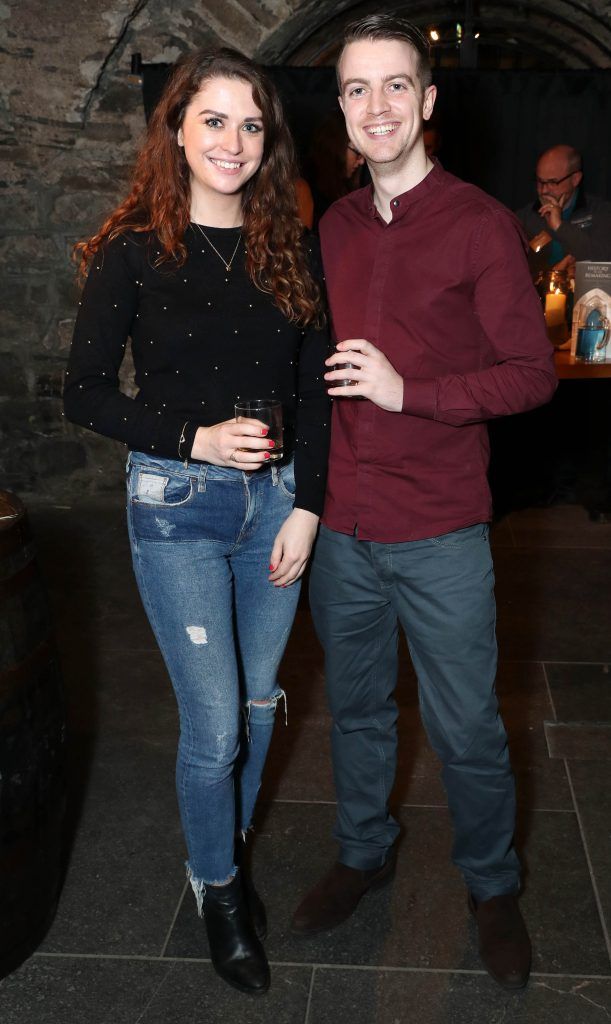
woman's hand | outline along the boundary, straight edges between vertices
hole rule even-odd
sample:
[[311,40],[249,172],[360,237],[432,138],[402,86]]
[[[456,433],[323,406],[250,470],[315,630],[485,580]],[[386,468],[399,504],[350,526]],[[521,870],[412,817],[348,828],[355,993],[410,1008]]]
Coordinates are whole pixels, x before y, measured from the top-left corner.
[[274,442],[267,438],[269,427],[259,420],[246,418],[239,421],[232,419],[207,427],[199,427],[196,433],[191,453],[192,458],[219,466],[227,466],[245,471],[258,469],[270,459],[269,450],[274,447]]
[[270,558],[270,573],[269,580],[277,587],[287,586],[293,583],[303,575],[317,531],[319,517],[307,510],[295,508],[285,521],[276,536]]

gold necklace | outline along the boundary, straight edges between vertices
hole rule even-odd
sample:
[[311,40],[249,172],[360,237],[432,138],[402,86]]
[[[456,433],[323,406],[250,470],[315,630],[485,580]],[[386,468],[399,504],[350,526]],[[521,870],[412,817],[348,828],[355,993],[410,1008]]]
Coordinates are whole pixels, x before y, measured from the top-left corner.
[[225,259],[211,241],[199,223],[195,222],[195,224],[211,248],[221,261],[225,267],[226,272],[231,271],[233,261],[235,257],[242,238],[241,231],[240,233],[231,257],[228,262]]

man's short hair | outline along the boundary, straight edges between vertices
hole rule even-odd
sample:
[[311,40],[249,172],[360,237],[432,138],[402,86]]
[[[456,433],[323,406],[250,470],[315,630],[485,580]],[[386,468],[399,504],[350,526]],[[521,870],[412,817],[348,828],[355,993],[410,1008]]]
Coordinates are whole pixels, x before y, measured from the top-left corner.
[[430,60],[430,48],[426,37],[416,25],[399,16],[387,14],[376,14],[349,23],[345,30],[336,66],[337,79],[340,91],[342,87],[339,69],[344,50],[351,43],[362,41],[395,40],[406,42],[416,51],[418,59],[417,68],[419,80],[423,91],[432,84],[432,72]]
[[545,157],[552,153],[556,156],[563,156],[565,160],[568,172],[572,174],[577,173],[582,171],[582,157],[579,151],[573,147],[567,144],[557,144],[547,148],[538,155],[536,165]]

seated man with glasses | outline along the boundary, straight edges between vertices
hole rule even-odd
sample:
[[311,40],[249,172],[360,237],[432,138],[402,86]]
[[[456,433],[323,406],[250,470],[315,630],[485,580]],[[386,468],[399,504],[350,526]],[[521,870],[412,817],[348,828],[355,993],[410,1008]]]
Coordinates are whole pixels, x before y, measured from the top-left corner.
[[[581,154],[570,145],[557,145],[541,153],[536,166],[536,183],[538,200],[516,213],[530,241],[531,253],[529,261],[533,273],[552,267],[574,273],[574,261],[611,261],[611,203],[584,191]],[[546,505],[573,504],[583,489],[583,452],[578,432],[570,432],[562,446],[548,448],[549,455],[544,473],[540,479],[542,491],[538,502]],[[550,437],[558,436],[571,421],[589,425],[587,431],[598,431],[589,383],[580,389],[575,387],[576,381],[561,381],[543,421]],[[601,469],[601,478],[596,486],[601,492],[593,495],[588,506],[592,520],[605,523],[611,521],[611,433],[606,443],[606,469]]]
[[569,145],[557,145],[542,153],[537,162],[535,177],[538,199],[517,213],[529,239],[533,252],[540,252],[548,266],[554,266],[571,256],[575,260],[611,261],[611,203],[591,195],[586,196],[583,186],[582,160],[579,152]]

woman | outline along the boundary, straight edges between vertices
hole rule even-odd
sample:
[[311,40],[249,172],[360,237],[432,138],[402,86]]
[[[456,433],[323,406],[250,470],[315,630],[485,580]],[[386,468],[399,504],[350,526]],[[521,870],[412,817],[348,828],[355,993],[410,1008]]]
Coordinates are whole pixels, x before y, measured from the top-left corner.
[[[79,246],[82,266],[91,266],[77,320],[65,391],[66,415],[73,421],[128,444],[128,522],[134,567],[140,592],[176,692],[181,727],[177,761],[177,792],[188,853],[187,872],[206,926],[214,968],[228,983],[248,993],[262,993],[269,987],[269,969],[260,940],[265,934],[265,908],[239,868],[239,842],[249,829],[279,699],[285,697],[275,678],[296,609],[299,585],[315,536],[324,493],[329,413],[322,372],[327,347],[318,288],[311,275],[295,207],[293,149],[275,89],[254,64],[232,50],[198,52],[179,61],[150,122],[129,195],[93,238]],[[294,455],[273,466],[265,424],[255,419],[236,422],[233,403],[259,397],[281,399],[285,418],[285,450]],[[118,373],[130,335],[139,390],[135,401],[119,391]]]

